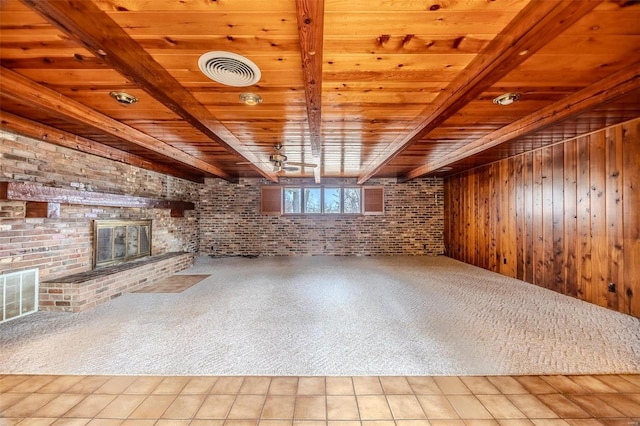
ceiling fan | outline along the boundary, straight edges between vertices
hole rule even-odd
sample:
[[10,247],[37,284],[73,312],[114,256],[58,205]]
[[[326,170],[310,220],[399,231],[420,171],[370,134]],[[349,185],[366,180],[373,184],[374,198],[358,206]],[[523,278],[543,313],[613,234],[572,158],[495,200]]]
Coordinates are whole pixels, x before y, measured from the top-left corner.
[[[275,153],[269,156],[269,162],[273,164],[273,172],[296,171],[301,167],[314,168],[318,165],[314,163],[296,162],[288,161],[288,157],[280,152],[283,148],[281,144],[274,145]],[[242,162],[236,164],[253,164],[250,162]]]

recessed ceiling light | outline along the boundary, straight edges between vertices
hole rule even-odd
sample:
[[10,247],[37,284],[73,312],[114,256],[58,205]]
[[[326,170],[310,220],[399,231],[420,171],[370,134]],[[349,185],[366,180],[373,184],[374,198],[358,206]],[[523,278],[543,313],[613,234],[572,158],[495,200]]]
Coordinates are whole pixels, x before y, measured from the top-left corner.
[[243,93],[238,97],[247,105],[254,106],[259,104],[262,102],[262,98],[258,95],[253,93]]
[[125,92],[120,92],[112,91],[111,93],[110,91],[110,96],[115,99],[118,103],[125,105],[130,105],[137,102],[138,101],[136,97]]
[[515,93],[506,93],[504,94],[499,96],[493,99],[493,103],[496,104],[503,106],[509,105],[519,99],[520,95],[521,94]]

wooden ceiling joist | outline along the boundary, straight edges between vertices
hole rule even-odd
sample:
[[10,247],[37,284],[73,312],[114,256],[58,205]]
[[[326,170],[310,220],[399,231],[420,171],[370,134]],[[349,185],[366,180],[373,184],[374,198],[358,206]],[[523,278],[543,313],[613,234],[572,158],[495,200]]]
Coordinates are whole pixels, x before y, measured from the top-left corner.
[[437,98],[414,119],[405,132],[401,133],[371,162],[363,169],[358,178],[358,183],[362,184],[372,177],[405,150],[418,141],[507,74],[601,3],[601,0],[590,0],[580,1],[566,0],[558,1],[532,0],[486,48],[439,94]]
[[321,126],[322,122],[321,113],[323,42],[324,0],[296,0],[296,10],[302,62],[308,122],[311,142],[312,157],[317,166],[314,170],[314,178],[316,183],[320,183],[321,157]]
[[83,124],[130,143],[136,144],[156,153],[160,154],[180,163],[231,181],[236,179],[223,170],[188,154],[142,132],[96,111],[72,99],[66,97],[15,72],[0,66],[0,89],[4,95],[17,100],[47,111],[54,115],[62,116],[66,118]]
[[278,180],[277,175],[252,152],[247,148],[205,107],[160,64],[116,23],[94,3],[90,1],[60,0],[56,1],[22,0],[25,4],[38,13],[70,37],[83,45],[101,60],[138,85],[157,100],[179,115],[212,140],[251,163],[251,167],[265,178],[274,181]]
[[202,172],[194,170],[192,174],[167,165],[156,163],[138,156],[64,131],[0,110],[0,129],[26,136],[64,147],[116,161],[122,163],[196,182],[203,183],[204,179]]
[[588,87],[566,97],[532,114],[503,127],[456,150],[432,163],[417,168],[397,180],[403,182],[419,177],[494,147],[522,136],[527,135],[608,102],[631,91],[640,89],[640,60],[636,64]]

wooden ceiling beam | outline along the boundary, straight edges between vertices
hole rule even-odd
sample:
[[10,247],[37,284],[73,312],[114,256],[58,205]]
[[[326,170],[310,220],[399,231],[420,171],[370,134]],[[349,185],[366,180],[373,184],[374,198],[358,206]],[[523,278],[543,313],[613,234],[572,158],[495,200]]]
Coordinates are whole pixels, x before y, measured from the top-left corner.
[[321,154],[321,122],[322,69],[323,51],[324,0],[296,0],[296,11],[305,90],[308,121],[313,161],[317,164],[314,173],[315,182],[320,184]]
[[491,86],[597,6],[602,0],[587,0],[583,1],[565,0],[560,1],[532,0],[489,44],[438,96],[435,100],[422,111],[407,128],[406,132],[401,133],[373,160],[364,168],[358,178],[358,183],[362,184],[375,175],[401,153],[445,121]]
[[403,182],[416,178],[514,139],[532,133],[608,102],[631,91],[640,89],[640,60],[633,65],[560,100],[538,111],[484,136],[440,158],[436,161],[417,168],[397,180]]
[[98,142],[51,127],[4,111],[0,110],[0,129],[47,142],[52,144],[86,153],[144,169],[200,183],[204,183],[204,177],[202,171],[187,172],[168,165],[155,163],[137,155],[126,152]]
[[278,181],[277,175],[252,152],[246,147],[205,107],[123,29],[93,2],[84,0],[59,0],[53,1],[21,0],[29,7],[38,13],[70,37],[85,47],[115,70],[142,88],[153,97],[190,123],[194,127],[229,151],[240,156],[251,163],[251,167],[262,176],[272,181]]
[[130,143],[140,146],[183,164],[214,175],[230,181],[236,180],[236,178],[219,168],[184,152],[146,134],[109,117],[57,92],[35,82],[11,70],[0,66],[0,90],[3,95],[46,111],[54,115],[78,122],[109,135]]

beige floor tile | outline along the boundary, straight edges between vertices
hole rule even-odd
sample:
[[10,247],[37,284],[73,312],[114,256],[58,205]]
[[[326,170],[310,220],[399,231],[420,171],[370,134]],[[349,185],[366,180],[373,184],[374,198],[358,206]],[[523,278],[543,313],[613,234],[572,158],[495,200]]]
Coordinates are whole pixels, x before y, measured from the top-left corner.
[[558,392],[555,388],[541,378],[537,376],[515,376],[514,378],[529,392],[533,394],[537,394],[556,393]]
[[529,418],[537,418],[541,419],[548,418],[558,418],[557,414],[554,412],[543,403],[534,395],[522,395],[518,394],[516,395],[509,395],[507,396],[514,404],[521,411]]
[[294,415],[294,420],[326,420],[326,405],[325,396],[298,396],[296,400]]
[[97,416],[101,418],[112,418],[125,419],[146,399],[146,395],[124,394],[118,396],[106,406],[103,410],[99,412]]
[[[21,426],[48,426],[58,420],[57,418],[39,418],[31,417],[25,419],[19,418],[13,420],[17,420]],[[12,423],[8,423],[9,426]]]
[[265,395],[238,395],[231,408],[228,418],[231,419],[258,419],[261,414],[265,399]]
[[326,377],[326,391],[327,395],[354,395],[355,393],[352,378],[350,377]]
[[156,422],[154,426],[189,426],[190,424],[190,420],[186,420],[166,419],[161,419]]
[[525,394],[530,393],[516,380],[510,376],[489,376],[488,379],[502,394]]
[[211,390],[217,380],[217,377],[195,377],[190,379],[183,389],[182,388],[181,394],[208,394]]
[[457,377],[446,377],[433,377],[438,386],[441,390],[443,394],[450,395],[466,394],[470,394],[471,392],[463,382]]
[[585,393],[585,390],[569,378],[565,376],[540,376],[540,378],[552,386],[560,392],[565,394],[576,393]]
[[607,385],[593,376],[586,376],[568,376],[569,378],[587,391],[593,393],[614,393],[617,391],[615,389]]
[[297,391],[298,395],[325,395],[325,377],[300,377],[298,383],[298,389]]
[[611,417],[623,417],[624,415],[601,400],[601,399],[594,395],[570,395],[569,398],[580,407],[592,415],[597,418],[604,417],[602,418]]
[[191,420],[190,426],[224,426],[224,420],[198,419],[193,419],[195,420]]
[[460,420],[429,420],[431,424],[431,426],[465,426],[464,421]]
[[272,378],[268,393],[272,395],[297,395],[298,377],[275,377]]
[[76,405],[86,397],[86,395],[80,394],[58,394],[55,398],[32,414],[36,417],[60,417]]
[[413,376],[411,377],[407,377],[407,381],[408,381],[412,389],[414,394],[419,395],[434,395],[443,394],[433,378],[428,376]]
[[[566,419],[565,421],[572,426],[603,426],[603,423],[595,419]],[[626,425],[624,426],[628,426],[630,425]]]
[[207,396],[203,394],[197,395],[178,395],[176,398],[162,415],[162,419],[190,419],[194,417],[196,413],[199,409]]
[[202,405],[196,414],[195,417],[199,419],[224,419],[226,418],[235,399],[235,395],[208,395],[205,399]]
[[25,393],[0,393],[0,413],[4,413],[7,409],[13,406],[23,399],[31,394]]
[[640,393],[636,394],[626,394],[625,396],[630,399],[631,399],[636,402],[640,403]]
[[271,379],[268,377],[246,377],[239,391],[239,394],[244,394],[263,395],[267,394],[270,384]]
[[622,377],[614,375],[605,375],[601,376],[595,376],[598,380],[615,389],[619,392],[626,393],[640,393],[640,385],[637,385],[627,380]]
[[121,426],[154,426],[156,420],[142,419],[128,419],[123,422]]
[[3,417],[28,417],[54,399],[58,394],[38,394],[34,393],[22,398],[13,405],[5,409],[2,414]]
[[103,385],[96,389],[95,393],[102,394],[119,394],[125,391],[136,379],[136,377],[130,376],[118,376],[109,378]]
[[48,384],[57,378],[56,376],[31,376],[26,380],[22,381],[14,386],[11,390],[12,392],[25,393],[30,393],[37,392],[41,388]]
[[364,420],[360,423],[364,426],[394,426],[397,424],[392,420],[376,420],[370,421]]
[[418,395],[417,397],[422,407],[425,414],[428,419],[459,419],[459,416],[453,407],[449,402],[446,396],[442,395]]
[[159,419],[167,408],[176,399],[175,395],[150,395],[134,410],[130,417],[137,419]]
[[[14,426],[26,419],[20,418],[6,418],[0,417],[0,426]],[[56,420],[52,419],[52,422]],[[51,424],[49,423],[48,423],[46,424]]]
[[110,376],[87,376],[66,390],[66,393],[86,393],[84,394],[92,393],[110,379]]
[[383,395],[359,395],[356,397],[361,418],[361,420],[382,420],[393,419],[386,397]]
[[295,396],[289,395],[268,395],[263,408],[262,419],[285,419],[289,420],[293,418],[295,403]]
[[384,391],[386,395],[395,394],[404,395],[414,393],[406,378],[401,376],[399,377],[389,377],[383,376],[379,378],[381,384]]
[[375,376],[371,377],[353,377],[354,389],[357,395],[378,395],[384,393],[379,378]]
[[430,426],[431,423],[427,420],[397,420],[396,423],[397,426]]
[[292,420],[260,420],[258,424],[260,426],[292,426],[293,422]]
[[499,424],[497,420],[487,419],[469,419],[464,421],[466,426],[499,426]]
[[533,424],[534,423],[527,419],[499,419],[497,423],[501,426],[532,426]]
[[115,399],[117,395],[97,394],[89,395],[75,406],[64,414],[64,417],[94,417]]
[[257,426],[258,424],[258,419],[253,420],[237,419],[229,419],[225,421],[224,425],[227,426]]
[[549,394],[545,395],[538,395],[537,397],[549,408],[553,411],[561,418],[569,418],[573,419],[586,418],[592,417],[589,414],[568,399],[564,395],[558,394]]
[[532,422],[537,426],[566,426],[569,424],[563,420],[557,419],[532,419]]
[[356,399],[354,395],[349,396],[343,395],[339,396],[335,395],[330,395],[326,397],[327,411],[327,418],[330,420],[359,420],[359,413]]
[[157,395],[175,395],[180,393],[189,381],[191,379],[188,377],[167,377],[162,380],[162,382],[153,390],[152,394]]
[[625,395],[617,394],[602,394],[597,397],[607,404],[620,412],[624,415],[630,417],[636,417],[640,422],[640,402],[635,401],[631,399]]
[[304,420],[293,420],[293,426],[326,426],[326,422],[322,421],[312,420],[314,421]]
[[419,402],[415,395],[387,395],[387,399],[394,419],[426,419],[426,416]]
[[52,426],[84,426],[88,424],[92,419],[88,418],[61,418],[63,419],[59,419],[53,423],[52,422]]
[[12,388],[28,379],[31,376],[21,375],[16,375],[12,376],[4,376],[0,381],[0,393],[8,392],[12,392]]
[[62,393],[66,392],[69,388],[84,379],[87,376],[60,376],[55,379],[49,383],[38,390],[39,393]]
[[461,419],[492,419],[491,415],[484,407],[476,397],[472,395],[448,395],[447,398],[458,414]]
[[124,420],[120,419],[108,419],[94,418],[94,419],[88,422],[86,426],[120,426]]
[[210,394],[237,394],[241,386],[244,379],[243,377],[220,377],[216,382],[212,388]]
[[476,396],[493,417],[497,419],[508,419],[527,418],[505,395],[478,395]]
[[361,422],[360,421],[348,420],[330,420],[328,421],[327,422],[327,426],[361,426]]
[[129,394],[149,394],[153,392],[158,385],[162,382],[163,378],[161,377],[139,377],[122,393]]
[[473,393],[477,395],[480,394],[500,394],[500,392],[486,377],[474,376],[476,377],[459,377],[462,381],[469,389]]
[[619,376],[623,378],[626,380],[630,381],[630,382],[635,384],[638,386],[640,386],[640,374],[624,374]]

